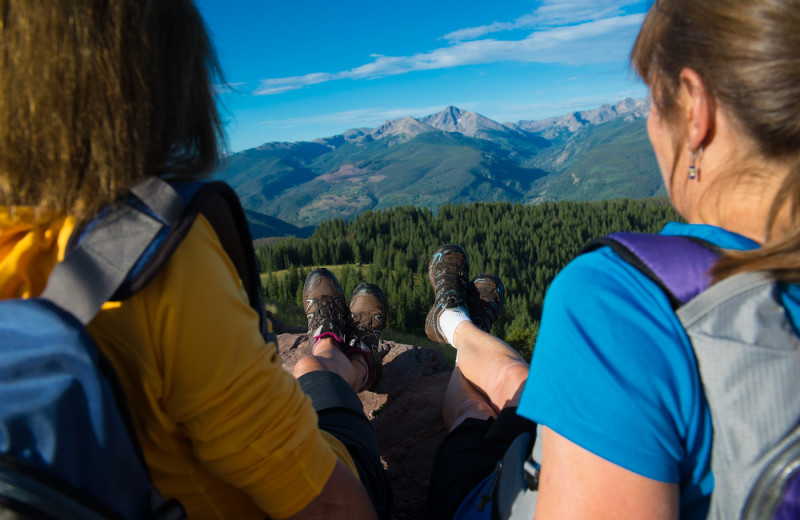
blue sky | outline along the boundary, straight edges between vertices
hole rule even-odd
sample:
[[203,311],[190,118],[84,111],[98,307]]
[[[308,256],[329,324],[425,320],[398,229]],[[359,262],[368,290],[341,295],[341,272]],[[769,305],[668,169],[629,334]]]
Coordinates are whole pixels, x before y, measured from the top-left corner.
[[373,0],[195,0],[209,27],[228,83],[219,87],[229,148],[233,153],[271,141],[302,141],[339,134],[350,128],[376,127],[387,120],[406,116],[423,117],[451,105],[477,112],[499,122],[540,119],[647,94],[645,86],[630,72],[628,54],[651,0],[479,0],[404,0],[400,2]]

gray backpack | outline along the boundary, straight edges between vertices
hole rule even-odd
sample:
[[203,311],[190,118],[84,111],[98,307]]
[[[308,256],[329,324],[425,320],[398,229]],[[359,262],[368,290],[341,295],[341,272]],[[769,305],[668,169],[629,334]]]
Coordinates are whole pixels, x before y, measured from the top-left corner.
[[[748,520],[800,518],[800,339],[780,300],[781,285],[764,273],[740,273],[712,286],[707,273],[720,254],[716,247],[701,240],[686,237],[628,233],[615,233],[588,243],[583,252],[607,245],[663,289],[692,342],[706,398],[710,408],[714,435],[711,463],[715,481],[708,518],[725,520],[737,518]],[[501,518],[531,518],[535,503],[535,493],[537,448],[529,455],[523,451],[525,444],[522,440],[507,453],[497,487],[497,508]]]

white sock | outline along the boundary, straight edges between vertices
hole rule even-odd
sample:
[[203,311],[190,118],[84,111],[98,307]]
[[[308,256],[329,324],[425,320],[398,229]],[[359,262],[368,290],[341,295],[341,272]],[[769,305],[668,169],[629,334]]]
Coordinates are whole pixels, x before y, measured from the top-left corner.
[[457,326],[465,321],[471,321],[467,309],[460,307],[445,310],[439,317],[438,322],[439,329],[449,344],[454,346],[454,336]]

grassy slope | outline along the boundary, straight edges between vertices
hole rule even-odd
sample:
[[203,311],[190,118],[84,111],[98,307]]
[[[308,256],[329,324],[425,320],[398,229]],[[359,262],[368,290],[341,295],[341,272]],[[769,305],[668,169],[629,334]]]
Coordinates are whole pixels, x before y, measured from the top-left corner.
[[319,178],[286,191],[280,200],[276,201],[272,212],[286,221],[305,224],[335,217],[350,219],[366,210],[410,204],[422,207],[436,208],[458,196],[468,187],[476,184],[476,173],[485,170],[483,153],[446,134],[438,135],[425,134],[407,142],[390,145],[383,141],[360,144],[350,143],[318,159],[310,167],[318,173],[337,171],[342,165],[353,164],[365,172],[360,176],[335,180]]
[[[594,127],[591,131],[568,142],[557,152],[569,157],[558,166],[559,175],[551,178],[547,188],[546,198],[550,200],[594,200],[618,198],[642,198],[665,195],[663,184],[645,129],[646,121],[641,119],[627,124],[622,119]],[[553,160],[553,156],[546,159]]]
[[[535,155],[545,144],[534,138],[504,138],[494,142],[441,132],[430,132],[404,142],[395,139],[345,144],[334,150],[314,156],[309,152],[302,158],[293,156],[294,150],[289,144],[274,150],[249,150],[231,158],[227,169],[217,176],[234,185],[247,207],[266,214],[275,215],[290,223],[304,225],[331,218],[353,218],[365,210],[392,207],[411,204],[434,209],[445,203],[485,200],[521,200],[536,178],[546,175],[545,171],[520,165],[520,155]],[[348,176],[324,175],[337,172],[346,164],[358,169],[359,174]]]

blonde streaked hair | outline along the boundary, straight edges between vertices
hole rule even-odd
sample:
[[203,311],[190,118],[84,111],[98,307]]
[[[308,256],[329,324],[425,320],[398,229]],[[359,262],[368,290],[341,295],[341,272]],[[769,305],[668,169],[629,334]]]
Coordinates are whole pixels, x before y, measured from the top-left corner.
[[[651,88],[652,100],[665,120],[674,128],[680,128],[681,112],[678,105],[679,76],[682,69],[688,68],[696,71],[717,102],[726,109],[760,156],[794,165],[774,200],[765,227],[767,239],[763,248],[748,252],[728,252],[716,265],[711,274],[718,280],[743,271],[771,271],[777,280],[800,283],[800,36],[800,0],[657,0],[647,15],[632,51],[631,60],[636,71]],[[791,230],[779,237],[770,236],[778,213],[787,208],[791,217]],[[686,144],[686,136],[675,133],[673,146],[677,157]]]
[[124,193],[145,176],[203,176],[217,166],[222,133],[211,81],[221,77],[216,57],[201,17],[191,0],[0,0],[0,204],[8,206],[24,205],[37,207],[42,215],[72,215],[83,220]]

